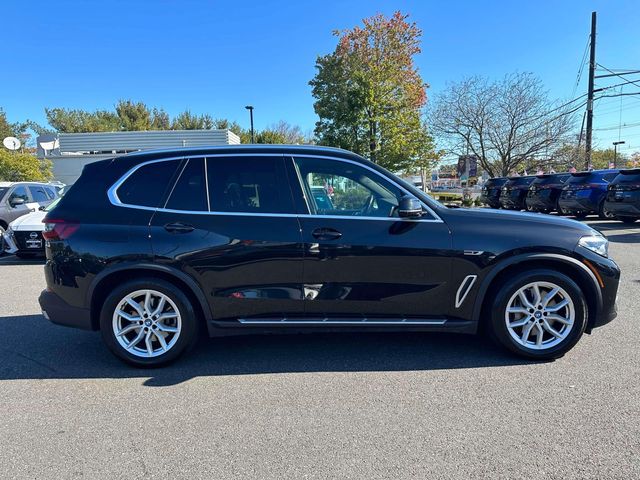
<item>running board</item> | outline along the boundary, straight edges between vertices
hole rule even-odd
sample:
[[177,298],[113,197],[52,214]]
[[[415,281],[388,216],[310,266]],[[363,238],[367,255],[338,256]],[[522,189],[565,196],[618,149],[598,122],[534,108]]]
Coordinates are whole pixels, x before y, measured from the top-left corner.
[[437,326],[446,325],[447,319],[412,319],[400,318],[396,319],[390,318],[378,318],[370,319],[366,318],[360,319],[347,319],[313,318],[308,319],[300,318],[283,318],[279,319],[269,318],[263,318],[249,319],[241,318],[237,320],[242,324],[247,325],[280,326],[293,325],[299,326],[302,325],[316,326],[320,325],[361,326],[399,325],[412,326]]

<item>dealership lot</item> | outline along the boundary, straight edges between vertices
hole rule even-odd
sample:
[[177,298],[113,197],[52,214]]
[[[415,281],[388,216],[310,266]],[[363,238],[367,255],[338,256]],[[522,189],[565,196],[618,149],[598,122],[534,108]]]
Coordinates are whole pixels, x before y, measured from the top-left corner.
[[511,357],[482,338],[435,334],[269,336],[206,340],[193,353],[168,368],[148,371],[132,369],[120,363],[104,347],[98,334],[53,326],[40,317],[37,298],[44,285],[41,261],[18,261],[12,257],[0,257],[0,476],[7,478],[59,477],[63,478],[148,477],[199,478],[479,478],[640,478],[640,357],[637,338],[640,306],[640,223],[632,225],[594,220],[588,222],[610,238],[610,254],[622,267],[618,319],[583,339],[564,359],[539,365]]

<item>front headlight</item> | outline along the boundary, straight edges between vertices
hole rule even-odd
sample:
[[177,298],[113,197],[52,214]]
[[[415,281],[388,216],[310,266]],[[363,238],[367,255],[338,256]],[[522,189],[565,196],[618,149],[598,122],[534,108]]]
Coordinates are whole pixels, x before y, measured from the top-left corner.
[[595,235],[584,236],[579,239],[578,245],[590,250],[604,257],[608,257],[608,245],[609,243],[607,239],[601,235],[597,234],[593,234]]

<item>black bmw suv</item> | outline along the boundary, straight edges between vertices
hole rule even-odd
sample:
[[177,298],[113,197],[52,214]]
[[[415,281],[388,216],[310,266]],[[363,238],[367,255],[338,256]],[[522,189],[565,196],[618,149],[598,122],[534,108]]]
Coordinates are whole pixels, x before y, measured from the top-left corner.
[[498,209],[500,208],[500,196],[503,185],[509,180],[505,177],[496,177],[487,180],[483,186],[480,197],[480,201],[491,208]]
[[554,211],[559,210],[558,203],[559,197],[565,182],[570,178],[571,174],[566,173],[560,174],[546,174],[536,175],[536,177],[530,185],[526,198],[526,210],[528,211],[548,213]]
[[618,219],[630,224],[640,219],[640,168],[635,169],[621,170],[619,173],[608,186],[607,195],[605,201],[604,208]]
[[45,219],[47,289],[39,296],[44,316],[54,323],[100,331],[107,346],[121,359],[138,366],[155,366],[177,359],[204,330],[211,336],[265,332],[356,331],[439,331],[473,333],[484,327],[503,347],[531,359],[559,358],[577,343],[583,333],[613,320],[620,271],[607,252],[608,241],[588,226],[571,220],[524,213],[448,208],[373,163],[347,151],[318,147],[284,146],[233,146],[136,153],[87,165],[79,179]]
[[499,201],[502,208],[514,210],[522,210],[526,208],[525,202],[529,187],[536,177],[534,176],[522,176],[518,177],[510,177],[507,182],[503,186],[501,192]]

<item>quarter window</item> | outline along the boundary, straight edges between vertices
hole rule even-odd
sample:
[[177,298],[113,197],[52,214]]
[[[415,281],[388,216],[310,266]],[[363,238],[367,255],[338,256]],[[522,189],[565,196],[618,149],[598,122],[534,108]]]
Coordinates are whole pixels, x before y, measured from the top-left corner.
[[326,159],[304,158],[296,158],[295,163],[301,178],[311,213],[318,215],[380,217],[398,217],[397,208],[403,193],[399,188],[386,181],[380,176],[360,166],[346,162]]
[[184,167],[171,193],[165,208],[174,210],[193,211],[208,211],[204,162],[204,158],[189,159]]
[[155,208],[159,206],[168,189],[172,184],[172,180],[181,162],[180,160],[171,160],[152,163],[143,166],[134,171],[117,190],[117,196],[123,204],[151,207]]
[[207,165],[210,207],[211,211],[218,212],[266,213],[293,213],[293,208],[290,188],[287,182],[281,157],[257,157],[212,157],[207,159]]

